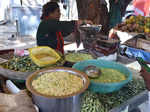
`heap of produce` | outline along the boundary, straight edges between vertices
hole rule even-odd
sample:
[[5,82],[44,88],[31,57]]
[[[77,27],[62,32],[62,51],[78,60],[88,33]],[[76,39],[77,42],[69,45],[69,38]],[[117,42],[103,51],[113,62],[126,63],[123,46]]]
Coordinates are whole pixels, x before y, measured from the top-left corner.
[[65,60],[69,62],[74,62],[72,63],[82,61],[90,59],[93,59],[92,55],[84,53],[78,53],[80,52],[76,53],[69,53],[65,55]]
[[120,82],[124,80],[126,80],[126,78],[124,74],[114,69],[106,68],[101,68],[100,71],[101,69],[101,73],[100,77],[92,79],[90,80],[98,83],[111,83]]
[[[7,62],[0,65],[1,66],[4,68],[16,71],[25,72],[31,72],[41,69],[42,67],[37,66],[31,59],[29,56],[21,56],[23,57],[17,56],[15,56]],[[58,62],[50,66],[55,66],[62,65],[64,63],[64,59],[62,57]]]
[[82,104],[81,108],[81,112],[108,112],[107,108],[104,108],[103,104],[100,102],[98,96],[99,98],[98,94],[92,93],[94,92],[86,91],[83,95],[81,100]]
[[130,16],[130,18],[126,19],[124,23],[123,21],[120,25],[119,23],[115,28],[115,29],[127,32],[131,32],[142,33],[149,37],[150,37],[150,17],[146,17],[139,15],[137,16]]
[[55,71],[57,72],[53,72],[45,73],[42,75],[33,80],[32,85],[35,90],[39,93],[44,94],[42,95],[58,96],[63,96],[70,95],[77,92],[82,88],[83,88],[83,82],[82,78],[81,78],[78,76],[72,74],[72,73],[67,72]]
[[136,80],[138,79],[133,78],[133,80],[126,85],[121,89],[119,91],[107,94],[103,94],[95,93],[92,92],[87,90],[82,96],[81,100],[82,102],[81,108],[81,112],[110,112],[108,111],[118,106],[120,106],[120,104],[124,103],[129,99],[137,95],[146,89],[145,88],[144,80],[140,79]]

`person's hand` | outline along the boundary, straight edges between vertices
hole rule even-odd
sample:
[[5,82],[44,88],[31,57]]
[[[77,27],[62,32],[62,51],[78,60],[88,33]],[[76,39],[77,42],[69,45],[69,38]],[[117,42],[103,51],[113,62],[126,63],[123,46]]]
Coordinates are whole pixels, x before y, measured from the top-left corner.
[[108,38],[112,39],[116,39],[117,38],[118,40],[117,30],[116,29],[112,29],[109,31]]
[[145,84],[146,88],[150,91],[150,73],[146,71],[147,70],[142,67],[140,73],[142,74],[139,74],[143,77]]
[[88,24],[92,24],[94,23],[90,20],[83,20],[83,23]]
[[90,20],[78,20],[77,23],[78,25],[85,24],[92,24],[94,23]]

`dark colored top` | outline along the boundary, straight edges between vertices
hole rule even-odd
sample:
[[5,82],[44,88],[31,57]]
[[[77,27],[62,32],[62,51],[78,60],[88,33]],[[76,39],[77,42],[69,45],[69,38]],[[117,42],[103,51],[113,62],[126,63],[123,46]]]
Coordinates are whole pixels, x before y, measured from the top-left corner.
[[110,18],[109,25],[110,29],[114,27],[118,24],[121,23],[121,11],[122,7],[121,6],[121,2],[123,2],[123,0],[118,0],[118,1],[116,4],[114,0],[109,0],[110,4],[110,9],[109,14]]
[[42,23],[40,23],[38,28],[36,37],[37,39],[37,45],[40,46],[48,46],[54,49],[57,49],[58,44],[60,44],[61,47],[63,47],[63,44],[62,39],[59,43],[58,41],[58,37],[56,36],[59,36],[55,33],[60,33],[63,35],[61,36],[66,36],[73,32],[75,29],[75,21],[62,21],[54,20],[48,19],[50,20],[44,20],[40,22]]

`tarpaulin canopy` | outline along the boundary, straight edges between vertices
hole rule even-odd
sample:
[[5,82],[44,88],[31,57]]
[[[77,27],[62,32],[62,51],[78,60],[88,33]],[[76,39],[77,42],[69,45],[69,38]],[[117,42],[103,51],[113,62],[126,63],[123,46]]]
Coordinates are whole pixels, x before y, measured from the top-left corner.
[[135,9],[135,14],[137,15],[141,14],[139,15],[145,16],[149,16],[150,14],[150,0],[133,0],[133,5]]

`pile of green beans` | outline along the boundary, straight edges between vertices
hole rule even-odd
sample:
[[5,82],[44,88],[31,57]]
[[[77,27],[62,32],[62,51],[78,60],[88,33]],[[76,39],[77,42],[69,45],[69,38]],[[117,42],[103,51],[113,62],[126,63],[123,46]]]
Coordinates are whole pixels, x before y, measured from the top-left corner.
[[146,89],[145,87],[144,80],[142,79],[138,79],[138,80],[134,78],[133,79],[133,80],[126,85],[121,89],[119,91],[107,94],[94,93],[90,91],[87,90],[82,96],[81,99],[81,112],[110,112],[108,111],[116,107],[125,102],[129,99],[137,95]]
[[[43,68],[44,67],[40,67],[35,64],[31,59],[29,56],[20,56],[22,57],[19,56],[15,56],[7,62],[6,63],[2,63],[0,66],[2,66],[4,68],[16,71],[27,72],[32,72]],[[50,67],[50,66],[53,67],[57,66],[62,65],[64,64],[64,60],[62,57],[58,62],[52,65],[51,65],[46,67]]]
[[83,96],[82,99],[82,103],[81,112],[106,112],[104,111],[105,109],[103,105],[102,105],[98,98],[98,95],[93,93],[89,91],[86,91]]
[[41,68],[39,67],[35,64],[33,63],[29,56],[25,56],[19,57],[20,56],[15,56],[7,62],[1,65],[3,66],[3,67],[11,70],[24,72],[28,72],[38,70]]

